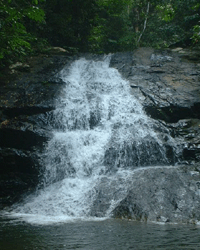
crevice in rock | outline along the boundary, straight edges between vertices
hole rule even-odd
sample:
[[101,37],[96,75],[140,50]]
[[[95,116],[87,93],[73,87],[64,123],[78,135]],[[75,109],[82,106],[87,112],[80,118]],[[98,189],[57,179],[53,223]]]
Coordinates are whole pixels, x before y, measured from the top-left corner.
[[9,206],[23,198],[23,196],[33,192],[38,184],[42,174],[43,168],[40,164],[37,154],[26,150],[21,150],[10,148],[0,148],[0,205],[0,209],[6,206]]
[[43,143],[47,141],[48,137],[43,136],[31,131],[27,130],[28,131],[24,131],[8,128],[2,128],[4,129],[0,129],[0,147],[22,149],[27,150],[31,150],[35,147],[43,147]]
[[5,116],[9,118],[9,119],[20,116],[21,115],[28,115],[26,116],[34,115],[51,111],[55,109],[55,107],[54,106],[44,107],[40,107],[32,106],[34,107],[29,107],[25,106],[27,107],[21,107],[5,108],[0,108],[0,112]]
[[179,106],[171,105],[167,107],[149,106],[144,107],[145,112],[149,115],[154,119],[159,119],[169,123],[175,123],[182,119],[189,119],[193,118],[198,119],[200,118],[200,103],[194,103],[194,105],[190,107],[183,107]]

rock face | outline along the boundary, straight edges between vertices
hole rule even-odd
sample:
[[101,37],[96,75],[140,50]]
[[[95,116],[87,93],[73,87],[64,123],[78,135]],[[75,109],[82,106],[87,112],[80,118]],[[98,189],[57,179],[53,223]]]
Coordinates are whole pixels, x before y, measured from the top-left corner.
[[176,138],[182,148],[182,160],[186,160],[188,162],[195,161],[199,161],[200,153],[200,132],[199,128],[200,108],[200,86],[199,82],[200,78],[200,52],[191,52],[187,50],[177,50],[180,52],[173,52],[172,50],[162,51],[154,51],[153,49],[145,48],[141,48],[131,53],[117,53],[112,57],[110,66],[117,68],[120,72],[130,83],[132,90],[132,94],[140,100],[147,114],[161,123],[170,129],[172,137]]
[[[114,180],[110,181],[109,177],[105,177],[104,179],[96,189],[97,191],[97,196],[93,204],[91,215],[94,216],[100,217],[105,214],[108,208],[113,204],[115,208],[112,213],[114,218],[126,218],[141,221],[168,222],[195,223],[200,220],[200,172],[199,164],[195,166],[161,167],[141,168],[129,173],[125,178],[118,175]],[[121,200],[122,199],[120,203],[116,204],[120,196]]]
[[156,52],[151,49],[142,48],[132,53],[120,55],[120,53],[113,56],[111,62],[111,66],[117,68],[125,78],[129,80],[132,88],[133,94],[141,100],[146,111],[152,118],[159,119],[169,122],[176,122],[181,119],[192,118],[199,118],[200,114],[200,103],[199,99],[200,95],[199,85],[200,69],[200,58],[193,58],[194,55],[186,51],[180,55],[171,51]]
[[[199,52],[190,52],[186,50],[166,51],[161,52],[146,48],[142,48],[131,53],[123,54],[116,54],[112,57],[111,66],[117,68],[125,78],[129,81],[132,88],[132,94],[140,100],[147,114],[158,121],[170,131],[171,135],[175,140],[179,149],[179,155],[178,167],[151,168],[138,171],[126,181],[130,182],[129,187],[125,192],[121,201],[116,207],[113,212],[114,217],[131,219],[145,221],[168,222],[197,223],[200,220],[199,207],[200,194],[199,189],[200,173],[199,169],[200,149],[200,86],[199,82],[200,78],[200,61]],[[99,194],[104,193],[104,200],[99,196],[100,204],[96,199],[92,212],[94,215],[98,210],[103,211],[108,204],[107,194],[101,184]],[[181,163],[186,165],[179,165]]]
[[[132,93],[142,104],[147,114],[157,120],[157,124],[169,131],[177,144],[177,155],[173,156],[168,147],[168,161],[171,166],[135,170],[125,178],[121,178],[119,173],[111,182],[109,177],[101,178],[101,182],[96,188],[96,198],[91,209],[91,216],[103,216],[113,202],[113,217],[147,221],[195,223],[200,220],[200,141],[200,53],[180,49],[175,51],[169,50],[161,51],[145,48],[141,48],[133,52],[119,53],[112,55],[110,66],[117,68],[124,78],[130,82]],[[54,55],[37,58],[34,66],[27,67],[29,72],[20,73],[18,80],[8,82],[0,86],[0,209],[20,200],[24,194],[30,193],[38,186],[43,170],[39,156],[47,142],[51,137],[52,127],[56,128],[56,123],[53,119],[53,114],[58,96],[62,93],[63,82],[56,77],[58,72],[63,66],[72,62],[74,58],[63,55]],[[87,58],[96,60],[102,56],[83,55]],[[109,151],[105,156],[105,164],[110,165]],[[95,121],[91,115],[91,127],[95,125]],[[115,204],[115,200],[120,200],[120,204]],[[123,180],[127,180],[125,189]]]
[[199,182],[200,178],[199,167],[188,167],[184,167],[172,168],[148,169],[137,172],[133,179],[132,186],[128,192],[126,198],[122,200],[120,204],[116,208],[113,213],[114,217],[121,217],[134,219],[134,220],[162,222],[195,223],[200,220],[200,191]]
[[51,123],[52,113],[55,108],[56,99],[61,92],[64,84],[56,79],[56,75],[62,67],[73,60],[70,56],[56,55],[48,56],[46,55],[30,59],[29,72],[27,73],[16,72],[14,73],[19,75],[17,80],[11,80],[1,84],[0,89],[0,175],[0,208],[9,205],[21,199],[23,195],[33,191],[38,184],[43,170],[38,156],[47,141],[51,136],[50,129],[53,123]]

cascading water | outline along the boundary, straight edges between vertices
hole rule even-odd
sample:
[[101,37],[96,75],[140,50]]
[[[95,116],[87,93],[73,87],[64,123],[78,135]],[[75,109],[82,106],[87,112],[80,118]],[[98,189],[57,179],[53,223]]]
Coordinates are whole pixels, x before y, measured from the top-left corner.
[[[81,59],[74,62],[69,69],[63,69],[60,73],[60,77],[66,84],[64,91],[57,105],[54,115],[56,126],[53,133],[53,137],[48,143],[43,156],[43,163],[46,168],[44,175],[45,188],[36,195],[27,198],[24,204],[14,209],[13,215],[17,216],[21,216],[32,222],[41,223],[48,221],[65,221],[79,218],[88,219],[92,216],[109,217],[115,207],[123,198],[131,184],[131,179],[136,168],[171,164],[167,151],[171,144],[173,143],[167,131],[163,128],[163,133],[168,142],[167,147],[163,143],[163,139],[157,130],[158,124],[147,116],[142,109],[142,105],[139,102],[131,93],[129,82],[123,79],[117,70],[113,68],[109,68],[110,56],[106,56],[103,61],[96,61]],[[98,185],[106,185],[109,181],[107,198],[109,199],[106,207],[103,212],[93,211],[93,205],[98,194]],[[115,190],[110,190],[110,186],[115,182],[116,184]]]

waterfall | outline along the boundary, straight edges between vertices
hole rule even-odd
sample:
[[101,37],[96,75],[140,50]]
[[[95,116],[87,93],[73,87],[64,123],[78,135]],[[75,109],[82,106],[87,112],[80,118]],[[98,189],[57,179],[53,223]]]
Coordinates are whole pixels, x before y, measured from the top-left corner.
[[[73,62],[70,68],[65,68],[60,72],[59,76],[66,84],[58,102],[54,115],[53,135],[46,147],[42,157],[45,168],[44,179],[45,187],[37,193],[27,198],[23,204],[14,209],[13,215],[23,217],[32,222],[41,223],[48,221],[64,221],[76,219],[90,219],[96,217],[105,218],[111,216],[113,208],[122,200],[130,185],[134,172],[141,168],[171,165],[171,160],[168,156],[167,150],[172,147],[173,142],[166,129],[146,115],[141,104],[131,93],[131,89],[128,81],[124,80],[117,70],[109,67],[110,56],[106,56],[102,61],[87,60],[83,58]],[[102,212],[94,211],[94,204],[99,193],[98,188],[102,185],[108,185],[107,200],[107,206]],[[116,183],[114,191],[112,183]]]

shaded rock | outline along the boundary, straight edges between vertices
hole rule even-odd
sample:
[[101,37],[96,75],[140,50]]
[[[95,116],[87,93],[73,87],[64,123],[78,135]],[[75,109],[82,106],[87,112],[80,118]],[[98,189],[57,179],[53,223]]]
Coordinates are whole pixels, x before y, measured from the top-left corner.
[[31,123],[26,121],[26,117],[27,116],[23,117],[24,116],[9,120],[6,120],[0,124],[0,147],[11,148],[30,150],[37,147],[42,147],[44,142],[45,142],[50,138],[51,134],[48,130],[45,130]]
[[66,55],[57,55],[55,51],[52,55],[41,55],[34,58],[30,58],[29,67],[29,73],[21,72],[22,64],[11,65],[11,70],[17,71],[18,79],[8,81],[0,86],[0,170],[1,174],[0,183],[0,208],[10,205],[22,198],[26,194],[33,191],[38,185],[40,181],[40,177],[43,170],[38,155],[42,152],[47,141],[51,138],[51,130],[53,122],[51,118],[58,97],[62,91],[64,85],[62,81],[58,79],[57,75],[63,66],[71,62],[73,59]]
[[200,177],[199,168],[192,167],[188,167],[170,168],[148,169],[138,172],[137,173],[133,180],[132,186],[127,195],[114,210],[113,215],[115,217],[124,218],[128,218],[136,220],[147,221],[168,222],[175,223],[173,222],[184,223],[197,223],[200,219],[200,200],[199,202],[200,195],[199,184]]
[[105,152],[104,161],[104,166],[106,166],[108,172],[115,172],[118,168],[122,168],[127,169],[127,168],[132,169],[143,166],[147,166],[166,165],[175,163],[175,154],[174,150],[171,145],[167,145],[163,144],[163,148],[165,148],[165,152],[168,158],[164,157],[163,152],[160,145],[155,141],[151,138],[147,138],[141,142],[136,141],[119,148],[114,147],[110,148]]
[[177,143],[182,144],[181,149],[182,147],[182,159],[190,163],[195,162],[199,162],[200,158],[200,120],[198,119],[183,119],[185,120],[180,120],[179,122],[172,124],[171,124],[167,127],[170,127],[172,136],[177,140]]
[[[145,111],[155,119],[162,119],[168,122],[173,122],[186,118],[199,118],[200,92],[199,88],[200,70],[197,59],[193,60],[194,52],[192,53],[186,49],[184,56],[180,56],[178,52],[170,50],[158,51],[148,48],[139,48],[139,49],[127,55],[127,53],[120,53],[114,54],[111,60],[110,66],[117,68],[126,79],[128,79],[132,88],[132,94],[139,99],[145,109]],[[199,53],[196,53],[196,58],[198,58]]]
[[23,196],[23,195],[34,191],[39,182],[40,176],[42,173],[43,169],[39,162],[38,157],[36,153],[25,150],[19,150],[12,148],[0,148],[0,208],[3,208],[5,206],[11,205],[15,202],[18,202]]
[[200,103],[194,103],[193,106],[189,107],[185,107],[179,106],[170,105],[167,107],[162,107],[155,105],[149,106],[145,106],[144,109],[148,115],[155,119],[160,119],[169,123],[174,123],[179,121],[180,120],[185,119],[196,118],[200,118]]
[[108,177],[103,177],[96,189],[96,196],[91,210],[91,214],[97,216],[104,216],[112,213],[114,218],[123,218],[142,221],[147,221],[179,223],[197,223],[200,219],[200,171],[199,164],[195,166],[163,167],[139,168],[133,172],[121,173],[117,175]]

